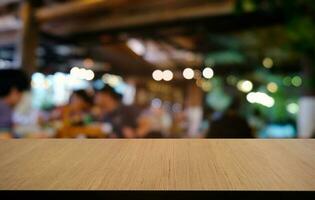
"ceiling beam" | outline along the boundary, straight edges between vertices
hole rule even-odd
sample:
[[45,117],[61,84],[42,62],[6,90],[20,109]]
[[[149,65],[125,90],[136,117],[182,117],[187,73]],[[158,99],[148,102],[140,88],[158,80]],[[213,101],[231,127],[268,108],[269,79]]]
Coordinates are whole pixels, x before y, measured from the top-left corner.
[[17,3],[21,1],[22,0],[1,0],[0,2],[0,6],[4,6],[12,3]]
[[[60,28],[67,35],[79,33],[101,31],[134,27],[146,25],[158,24],[163,23],[174,22],[188,19],[192,19],[205,17],[218,16],[230,14],[234,11],[234,0],[224,0],[226,1],[215,2],[193,6],[189,6],[181,8],[173,9],[157,10],[153,10],[150,12],[132,14],[116,14],[104,16],[85,19],[80,18],[75,20],[71,20],[67,22],[60,23]],[[37,18],[40,18],[38,14],[37,12]]]
[[80,16],[81,15],[86,15],[95,11],[101,10],[105,8],[109,8],[115,6],[119,6],[129,1],[127,0],[90,0],[88,1],[73,1],[66,3],[58,4],[53,6],[49,6],[40,8],[37,10],[35,15],[37,20],[37,22],[42,23],[56,20],[68,17]]

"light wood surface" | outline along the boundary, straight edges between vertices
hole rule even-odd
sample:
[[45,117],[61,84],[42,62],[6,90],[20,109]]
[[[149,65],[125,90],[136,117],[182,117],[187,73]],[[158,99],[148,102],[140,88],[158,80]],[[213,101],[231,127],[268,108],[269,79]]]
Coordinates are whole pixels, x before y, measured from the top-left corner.
[[219,139],[145,139],[141,140],[107,139],[23,139],[19,140],[0,140],[0,189],[45,189],[122,190],[315,190],[315,140],[294,139],[290,140],[269,140],[247,139],[239,140],[231,139],[227,140]]

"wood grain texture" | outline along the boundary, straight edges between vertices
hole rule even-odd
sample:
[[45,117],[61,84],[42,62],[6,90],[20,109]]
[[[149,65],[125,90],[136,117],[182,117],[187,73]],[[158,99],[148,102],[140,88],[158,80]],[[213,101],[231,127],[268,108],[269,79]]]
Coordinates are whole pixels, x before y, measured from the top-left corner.
[[315,140],[294,139],[290,140],[228,139],[158,139],[154,140],[148,139],[131,140],[121,139],[23,139],[19,140],[0,140],[0,189],[35,189],[44,190],[48,189],[95,190],[315,190]]

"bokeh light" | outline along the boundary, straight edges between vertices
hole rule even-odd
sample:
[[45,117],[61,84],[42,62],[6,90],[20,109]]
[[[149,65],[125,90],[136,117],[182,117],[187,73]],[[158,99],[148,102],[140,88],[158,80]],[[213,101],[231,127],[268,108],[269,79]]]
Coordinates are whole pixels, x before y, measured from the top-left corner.
[[299,105],[296,103],[291,103],[287,105],[286,108],[289,113],[294,114],[298,113],[299,109]]
[[193,78],[194,76],[194,70],[190,68],[185,68],[183,72],[183,76],[185,79],[189,79],[188,80]]
[[262,63],[265,68],[269,68],[268,69],[273,67],[274,63],[272,59],[268,57],[267,57],[263,59],[263,63]]
[[253,83],[251,81],[247,80],[240,80],[237,84],[237,88],[241,91],[246,93],[251,91],[253,88]]
[[156,81],[161,81],[163,78],[163,72],[160,70],[154,70],[152,74],[152,78]]
[[275,82],[271,82],[267,84],[267,90],[272,93],[274,93],[278,91],[278,86]]
[[294,76],[291,80],[292,85],[296,87],[298,87],[302,85],[302,80],[300,76]]
[[164,70],[166,71],[163,71],[163,80],[165,81],[169,81],[173,79],[173,75],[172,71],[168,70]]
[[250,92],[246,97],[247,101],[251,103],[255,103],[265,106],[269,108],[273,106],[275,102],[273,98],[270,96],[264,93],[260,92]]
[[207,67],[202,71],[202,73],[204,78],[209,79],[211,79],[213,77],[214,73],[212,69],[213,68]]

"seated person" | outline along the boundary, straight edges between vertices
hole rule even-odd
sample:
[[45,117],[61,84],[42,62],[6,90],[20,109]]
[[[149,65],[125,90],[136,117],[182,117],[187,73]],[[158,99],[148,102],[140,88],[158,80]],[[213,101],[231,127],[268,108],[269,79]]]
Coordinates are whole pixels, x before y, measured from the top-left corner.
[[216,118],[211,120],[210,123],[210,127],[208,132],[206,136],[208,138],[252,138],[252,132],[250,127],[246,120],[242,116],[238,114],[239,105],[239,101],[236,99],[234,99],[229,107],[226,111],[226,112]]
[[93,119],[91,111],[93,107],[93,100],[91,96],[84,90],[75,90],[70,97],[69,104],[65,106],[58,108],[53,112],[51,120],[59,120],[61,125],[58,129],[56,137],[60,138],[75,138],[79,137],[98,138],[105,136],[101,130],[93,125]]
[[0,138],[9,138],[13,136],[12,130],[13,126],[13,119],[12,119],[14,107],[19,103],[22,98],[23,92],[30,88],[30,83],[29,79],[25,73],[20,70],[12,69],[4,69],[0,71]]
[[138,119],[140,115],[140,111],[132,106],[126,106],[122,104],[121,99],[122,101],[122,96],[115,91],[114,89],[109,86],[106,86],[100,90],[96,92],[95,102],[98,107],[102,110],[103,115],[102,120],[106,126],[107,132],[111,132],[110,137],[125,138],[134,138],[139,137],[139,131],[143,129],[140,123],[138,123]]
[[70,97],[69,104],[65,106],[57,108],[52,114],[52,119],[62,120],[63,124],[68,126],[73,125],[83,125],[87,123],[91,120],[90,117],[90,111],[92,107],[93,103],[92,97],[84,90],[77,90],[72,93]]

